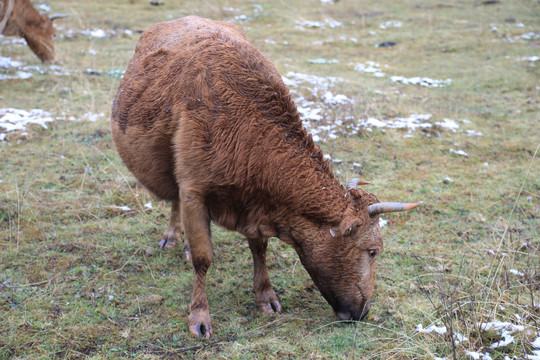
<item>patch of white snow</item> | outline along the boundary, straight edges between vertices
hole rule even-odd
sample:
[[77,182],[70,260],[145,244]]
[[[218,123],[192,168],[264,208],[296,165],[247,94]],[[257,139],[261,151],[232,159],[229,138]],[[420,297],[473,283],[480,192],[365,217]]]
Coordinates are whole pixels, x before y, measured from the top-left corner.
[[509,272],[519,276],[524,276],[525,274],[515,269],[510,269]]
[[20,130],[26,130],[26,126],[29,124],[38,124],[45,128],[47,128],[46,122],[52,122],[53,120],[49,113],[39,109],[33,109],[29,111],[11,108],[0,109],[0,128],[4,128],[5,132]]
[[402,25],[402,23],[398,21],[388,21],[384,23],[379,25],[379,28],[382,29],[387,29],[393,27],[401,27]]
[[437,80],[425,77],[418,77],[406,78],[402,76],[391,76],[391,81],[398,82],[409,85],[418,85],[426,87],[443,87],[451,84],[452,80],[451,79],[441,80]]
[[469,157],[469,155],[465,152],[462,150],[455,150],[452,148],[449,149],[450,152],[455,154],[458,155],[466,157]]
[[329,64],[338,63],[340,62],[336,59],[332,59],[316,58],[318,59],[314,59],[308,60],[309,63],[318,64]]
[[123,211],[131,211],[131,208],[127,206],[111,206],[111,208],[117,209]]
[[521,58],[521,60],[526,61],[535,62],[540,60],[540,57],[538,56],[530,56],[532,57],[527,57]]
[[446,119],[446,118],[441,122],[434,123],[444,128],[452,130],[453,132],[457,132],[455,131],[460,128],[459,123],[458,125],[456,121],[450,119]]
[[311,21],[307,20],[303,21],[297,21],[296,24],[295,28],[302,30],[305,30],[306,26],[308,28],[320,28],[318,29],[334,28],[343,26],[343,23],[339,21],[332,19],[326,19],[323,21]]
[[6,68],[15,67],[17,68],[23,65],[23,63],[16,61],[12,60],[11,58],[7,57],[0,56],[0,67]]
[[423,328],[423,326],[422,324],[418,324],[416,331],[420,333],[430,333],[434,331],[439,334],[443,334],[446,333],[447,329],[446,326],[437,326],[433,324],[427,327],[428,328]]
[[103,112],[98,114],[90,112],[88,112],[83,115],[83,117],[84,119],[89,121],[94,122],[105,116],[105,115]]
[[382,70],[380,65],[379,64],[372,61],[368,61],[364,64],[360,63],[355,64],[354,69],[355,71],[367,73],[371,73],[376,77],[383,77],[386,75]]

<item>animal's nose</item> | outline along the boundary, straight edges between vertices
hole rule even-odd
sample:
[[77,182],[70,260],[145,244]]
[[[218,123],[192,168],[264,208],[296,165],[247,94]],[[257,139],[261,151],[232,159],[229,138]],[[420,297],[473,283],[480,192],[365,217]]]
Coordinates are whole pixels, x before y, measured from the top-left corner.
[[371,307],[371,303],[372,302],[368,301],[363,304],[362,308],[358,309],[349,309],[345,308],[337,310],[336,313],[339,319],[347,321],[352,321],[350,320],[356,321],[361,320],[365,318],[369,312]]

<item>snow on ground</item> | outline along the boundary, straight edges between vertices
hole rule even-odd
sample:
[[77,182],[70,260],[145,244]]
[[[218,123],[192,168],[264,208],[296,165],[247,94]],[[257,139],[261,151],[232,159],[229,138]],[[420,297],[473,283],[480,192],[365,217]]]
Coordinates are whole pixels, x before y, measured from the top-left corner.
[[47,122],[52,122],[53,120],[49,112],[39,109],[33,109],[29,111],[11,108],[0,109],[0,127],[4,133],[17,130],[26,130],[26,126],[30,124],[37,124],[48,129]]
[[39,125],[46,129],[48,128],[47,124],[56,120],[64,120],[79,121],[83,120],[90,121],[96,121],[105,118],[105,114],[103,113],[96,114],[91,112],[84,114],[80,119],[73,116],[68,117],[64,113],[60,116],[54,117],[48,112],[41,109],[32,109],[28,111],[14,108],[0,108],[0,141],[5,141],[7,138],[7,133],[14,131],[27,131],[29,125],[34,124]]
[[392,27],[402,27],[402,23],[398,21],[388,21],[384,23],[379,25],[379,28],[384,30]]
[[244,14],[241,14],[239,15],[233,16],[235,17],[231,19],[227,22],[235,23],[236,22],[246,22],[251,21],[254,19]]
[[439,183],[448,184],[453,183],[454,181],[453,179],[449,177],[446,177],[438,181]]
[[103,38],[107,37],[107,34],[104,30],[100,29],[96,29],[94,30],[85,30],[81,32],[81,33],[85,35],[89,35],[91,37],[99,38]]
[[336,59],[332,59],[316,58],[318,59],[314,59],[308,60],[309,63],[318,64],[327,64],[338,63],[340,62]]
[[320,29],[335,28],[343,26],[343,23],[339,21],[332,19],[325,19],[322,21],[311,21],[307,20],[299,21],[301,20],[296,21],[296,23],[295,28],[301,30],[306,30],[306,28],[315,28]]
[[460,156],[469,157],[469,156],[465,151],[461,150],[455,150],[452,148],[450,148],[449,151],[451,153],[453,153]]
[[289,71],[286,75],[282,77],[285,84],[290,87],[297,88],[309,89],[313,95],[317,95],[319,90],[327,90],[332,87],[338,82],[343,82],[344,79],[337,77],[323,77]]
[[[11,58],[5,57],[0,56],[0,68],[9,69],[13,68],[18,69],[24,64],[20,62],[12,60]],[[9,79],[28,79],[34,75],[30,73],[22,70],[17,70],[16,73],[10,75],[8,74],[0,74],[0,80]]]
[[117,209],[121,211],[131,211],[132,209],[130,207],[126,206],[110,206],[110,208]]
[[359,120],[359,123],[364,127],[370,129],[374,127],[379,128],[407,129],[414,131],[419,128],[424,128],[431,127],[434,125],[428,122],[425,122],[433,116],[430,114],[413,114],[406,118],[397,117],[393,119],[387,120],[380,120],[373,118],[369,118],[366,120]]
[[[491,322],[481,323],[477,324],[481,332],[485,332],[489,331],[499,335],[499,339],[493,339],[491,344],[484,342],[484,346],[492,349],[497,348],[502,348],[516,342],[515,341],[514,333],[526,331],[525,326],[517,325],[507,321],[499,321],[495,320]],[[432,333],[434,332],[440,335],[444,335],[447,333],[447,329],[445,325],[438,326],[434,324],[429,325],[426,329],[422,324],[418,324],[416,331],[419,333]],[[532,350],[533,354],[523,354],[526,359],[532,359],[539,360],[540,350],[535,350],[540,348],[540,334],[537,334],[538,337],[529,345],[536,349]],[[488,352],[470,350],[465,352],[469,358],[480,360],[488,360],[492,359]],[[456,345],[460,343],[465,343],[469,341],[469,339],[461,334],[454,332],[454,341]],[[507,354],[504,359],[518,359],[515,357],[510,358]],[[504,351],[504,349],[499,349],[499,351]],[[525,336],[524,341],[527,341]]]
[[515,269],[509,269],[509,272],[519,276],[524,276],[525,274]]
[[391,76],[391,81],[395,82],[399,82],[405,84],[418,85],[428,87],[443,87],[451,84],[452,80],[451,79],[441,80],[437,80],[425,77],[418,77],[406,78],[402,76]]
[[[408,134],[403,137],[411,137],[412,132],[418,129],[432,128],[432,127],[437,126],[440,128],[454,132],[460,130],[470,135],[482,136],[482,133],[475,130],[461,130],[461,126],[457,121],[445,118],[443,121],[435,122],[428,121],[432,118],[432,114],[412,114],[405,118],[401,117],[397,117],[393,119],[387,119],[381,120],[374,118],[363,119],[357,120],[357,124],[371,132],[373,128],[382,128],[401,129],[408,130]],[[462,120],[462,122],[467,123],[467,120]],[[459,155],[463,155],[460,152]]]
[[18,71],[13,75],[6,75],[0,74],[0,80],[13,79],[28,79],[34,76],[33,75],[33,74],[28,72],[22,71]]
[[437,326],[433,324],[432,324],[426,328],[425,327],[424,329],[422,324],[418,324],[416,331],[420,333],[428,333],[435,332],[439,334],[443,334],[446,333],[447,329],[446,326]]
[[525,34],[524,34],[520,36],[521,39],[528,40],[535,40],[540,38],[540,33],[530,32]]
[[[392,82],[397,82],[408,85],[417,85],[427,87],[442,87],[452,84],[452,79],[440,80],[433,79],[426,77],[414,77],[408,78],[401,76],[394,75],[390,77]],[[381,70],[381,65],[375,62],[371,61],[366,61],[364,65],[364,63],[349,64],[354,66],[354,70],[360,72],[373,74],[376,77],[385,77],[386,73]],[[388,68],[388,65],[385,65],[385,68]]]
[[[371,73],[376,77],[384,77],[386,74],[382,71],[381,66],[377,63],[371,61],[367,61],[365,64],[361,63],[359,63],[355,64],[354,69],[355,71],[367,73]],[[388,67],[387,64],[386,67]]]
[[85,120],[92,121],[90,122],[95,122],[100,119],[105,117],[105,115],[102,111],[102,113],[97,114],[90,112],[88,112],[84,114],[82,118]]
[[14,45],[27,46],[27,44],[26,40],[22,38],[12,37],[7,37],[3,35],[0,35],[0,45]]
[[[390,119],[379,119],[375,118],[357,119],[352,116],[346,116],[342,118],[336,118],[334,113],[330,112],[335,106],[346,106],[354,103],[354,100],[343,94],[336,93],[334,87],[346,80],[336,77],[325,77],[289,71],[283,78],[284,83],[289,87],[291,95],[293,96],[305,127],[316,142],[334,139],[340,136],[347,136],[354,135],[363,130],[372,131],[376,128],[383,129],[400,129],[409,131],[404,137],[412,137],[412,132],[421,129],[436,127],[440,129],[455,132],[463,132],[471,136],[482,136],[481,132],[471,129],[471,121],[464,119],[460,121],[445,118],[440,121],[432,121],[432,114],[411,114],[407,117],[397,117]],[[355,70],[370,73],[384,75],[379,64],[369,61],[364,64],[355,64]],[[457,150],[456,155],[468,156],[461,150]]]
[[532,63],[533,66],[535,62],[540,60],[540,57],[538,56],[532,56],[530,57],[524,57],[519,60],[526,61],[528,61]]
[[6,69],[7,74],[0,74],[0,80],[13,79],[28,79],[32,77],[36,74],[50,74],[58,76],[66,75],[69,73],[64,69],[57,65],[24,66],[23,67],[24,63],[17,61],[13,60],[8,57],[4,57],[0,56],[0,68]]
[[61,38],[75,38],[81,35],[96,39],[100,39],[109,38],[117,36],[132,36],[133,32],[129,29],[121,30],[115,30],[111,29],[107,30],[97,28],[95,29],[91,29],[75,30],[69,29],[57,35]]
[[[495,24],[490,24],[490,30],[497,35],[498,38],[501,38],[511,43],[518,42],[523,42],[529,40],[536,40],[540,38],[540,33],[534,32],[529,32],[519,35],[515,36],[511,36],[508,31],[508,29],[502,29]],[[514,25],[519,28],[524,28],[526,27],[523,23],[519,23]]]
[[23,63],[16,61],[12,60],[11,58],[5,57],[0,56],[0,66],[1,68],[5,68],[7,69],[12,67],[17,68],[23,65]]

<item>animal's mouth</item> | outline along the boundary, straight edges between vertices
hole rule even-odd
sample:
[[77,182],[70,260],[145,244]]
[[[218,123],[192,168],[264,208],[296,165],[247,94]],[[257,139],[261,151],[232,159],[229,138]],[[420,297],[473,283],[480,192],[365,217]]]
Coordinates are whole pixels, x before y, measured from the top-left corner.
[[363,308],[359,311],[338,310],[334,312],[340,320],[347,321],[359,321],[365,318],[369,312],[371,306],[371,302],[369,301],[364,304]]
[[337,316],[340,320],[349,321],[353,320],[352,316],[350,312],[346,312],[338,311],[336,313]]

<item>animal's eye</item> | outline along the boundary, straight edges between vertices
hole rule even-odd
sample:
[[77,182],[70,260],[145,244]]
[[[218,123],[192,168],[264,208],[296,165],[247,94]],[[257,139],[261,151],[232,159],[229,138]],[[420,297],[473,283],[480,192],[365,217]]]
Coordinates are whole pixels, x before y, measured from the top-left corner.
[[375,250],[368,250],[370,257],[374,258],[377,254],[377,251]]

